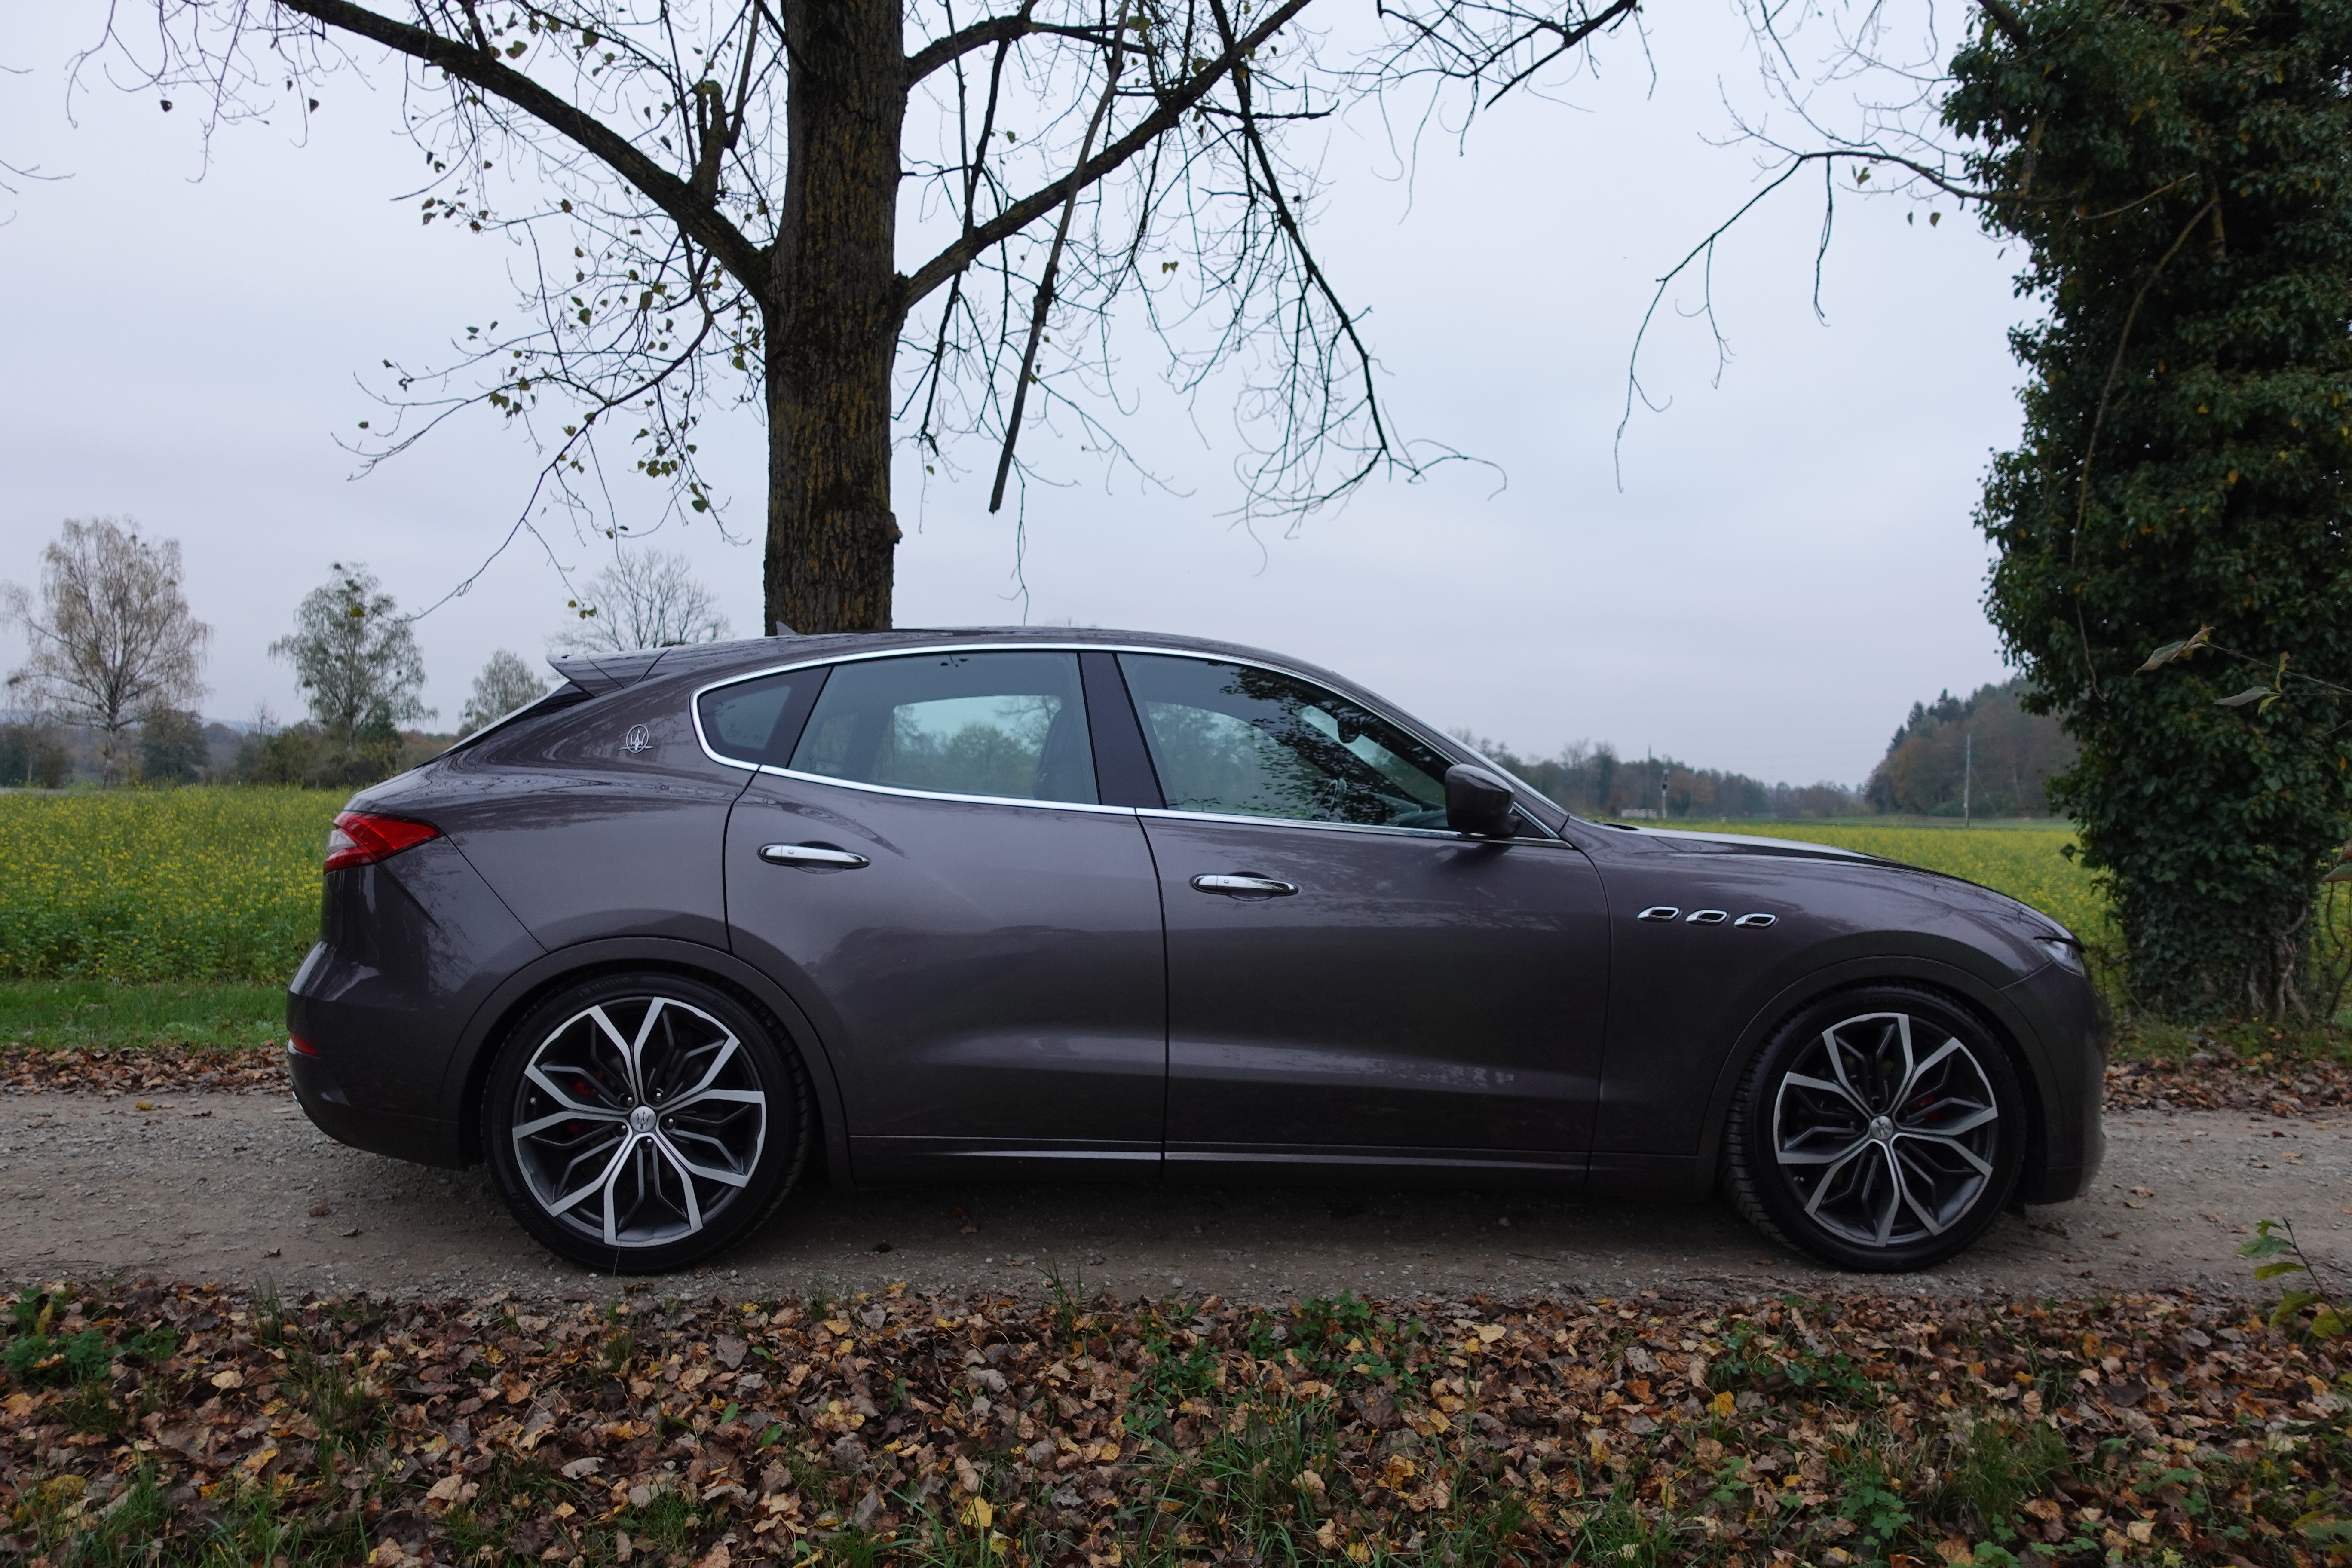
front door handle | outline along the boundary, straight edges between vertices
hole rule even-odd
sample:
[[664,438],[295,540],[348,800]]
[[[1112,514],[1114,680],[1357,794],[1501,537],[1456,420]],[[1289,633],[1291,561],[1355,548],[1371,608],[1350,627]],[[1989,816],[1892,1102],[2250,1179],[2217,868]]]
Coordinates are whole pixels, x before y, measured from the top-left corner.
[[1300,889],[1296,884],[1267,877],[1249,874],[1195,875],[1190,884],[1197,890],[1231,896],[1276,897],[1296,895]]
[[864,868],[870,863],[867,858],[852,852],[812,845],[768,844],[761,847],[757,853],[763,861],[772,864],[814,868],[846,869]]

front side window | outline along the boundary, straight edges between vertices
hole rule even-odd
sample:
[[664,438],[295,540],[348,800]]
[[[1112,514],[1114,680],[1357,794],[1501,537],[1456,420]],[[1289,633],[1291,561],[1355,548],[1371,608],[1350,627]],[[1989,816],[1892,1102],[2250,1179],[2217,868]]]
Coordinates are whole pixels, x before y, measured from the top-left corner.
[[1171,809],[1401,827],[1444,829],[1446,758],[1370,710],[1303,679],[1252,667],[1182,657],[1122,654],[1119,661],[1140,716],[1167,804]]
[[1093,804],[1097,798],[1076,657],[1067,652],[985,651],[971,653],[930,653],[835,665],[792,756],[793,770],[845,781],[937,793]]

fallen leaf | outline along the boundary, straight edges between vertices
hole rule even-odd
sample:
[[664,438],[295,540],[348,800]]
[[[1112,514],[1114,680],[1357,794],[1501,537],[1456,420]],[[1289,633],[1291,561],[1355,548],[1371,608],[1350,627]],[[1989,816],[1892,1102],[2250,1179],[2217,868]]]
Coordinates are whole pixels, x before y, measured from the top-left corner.
[[232,1368],[213,1375],[208,1381],[213,1388],[225,1391],[243,1388],[245,1381],[240,1371]]
[[311,1205],[308,1212],[310,1217],[323,1217],[332,1213],[332,1205],[329,1201],[321,1200]]

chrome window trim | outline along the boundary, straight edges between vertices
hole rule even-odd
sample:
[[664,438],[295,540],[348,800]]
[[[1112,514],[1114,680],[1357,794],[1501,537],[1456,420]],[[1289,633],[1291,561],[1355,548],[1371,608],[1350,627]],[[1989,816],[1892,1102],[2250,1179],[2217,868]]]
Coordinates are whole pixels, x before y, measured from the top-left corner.
[[[886,649],[814,657],[728,676],[698,688],[688,697],[688,710],[697,741],[706,756],[720,765],[795,780],[895,796],[1202,821],[1264,824],[1478,842],[1520,842],[1524,840],[1476,840],[1452,829],[1412,828],[1248,815],[1191,812],[1171,808],[1144,808],[917,790],[842,779],[725,756],[713,748],[704,730],[699,702],[706,694],[734,685],[823,666],[948,652],[1010,651],[1133,654],[1190,658],[1264,669],[1328,691],[1320,679],[1293,668],[1263,660],[1149,645],[995,640],[894,647]],[[1450,755],[1448,749],[1389,710],[1371,710],[1442,757]],[[1544,836],[1529,842],[1569,843],[1524,809],[1515,805],[1514,810]]]

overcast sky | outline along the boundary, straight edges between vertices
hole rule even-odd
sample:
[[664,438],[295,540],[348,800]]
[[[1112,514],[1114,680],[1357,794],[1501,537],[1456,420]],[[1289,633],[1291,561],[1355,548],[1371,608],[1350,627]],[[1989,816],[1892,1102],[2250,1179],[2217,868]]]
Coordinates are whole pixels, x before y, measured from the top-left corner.
[[[1391,177],[1374,122],[1337,125],[1324,167],[1335,186],[1317,237],[1340,288],[1366,306],[1392,416],[1406,432],[1479,457],[1414,484],[1379,484],[1289,536],[1235,525],[1231,427],[1219,409],[1188,419],[1163,396],[1118,431],[1184,494],[1147,490],[1048,442],[1034,449],[1070,486],[1029,491],[1019,597],[1013,521],[986,513],[987,471],[947,484],[900,463],[898,621],[913,626],[1055,621],[1205,634],[1284,650],[1349,672],[1425,719],[1546,754],[1580,737],[1790,782],[1862,780],[1914,701],[2005,676],[1980,601],[1989,552],[1969,518],[1990,453],[2015,438],[2013,253],[1906,201],[1842,200],[1815,321],[1811,306],[1819,182],[1792,184],[1726,243],[1715,267],[1717,307],[1736,356],[1717,386],[1705,325],[1662,310],[1643,380],[1668,409],[1638,415],[1612,468],[1627,353],[1655,278],[1755,188],[1754,157],[1722,142],[1758,87],[1731,0],[1654,15],[1647,58],[1631,35],[1602,45],[1601,79],[1506,103],[1455,148],[1433,144],[1410,186]],[[413,148],[397,135],[391,99],[346,81],[300,142],[284,128],[236,127],[203,149],[194,116],[92,80],[68,102],[65,61],[97,33],[100,5],[11,3],[1,58],[0,158],[58,176],[0,197],[0,265],[9,322],[0,395],[0,578],[33,584],[40,548],[65,516],[123,515],[183,545],[193,607],[215,627],[207,715],[300,714],[290,672],[265,653],[332,561],[365,561],[407,607],[439,598],[493,549],[530,488],[533,453],[488,419],[463,422],[362,479],[337,440],[381,412],[360,378],[383,360],[429,361],[466,327],[511,309],[503,245],[416,222]],[[417,627],[441,723],[452,722],[482,661],[501,646],[537,659],[565,617],[562,583],[527,542]],[[759,629],[761,433],[747,413],[709,435],[737,544],[707,520],[658,534],[719,588],[739,634]],[[601,542],[551,533],[566,563],[593,569]],[[0,668],[22,658],[22,639],[3,634]]]

